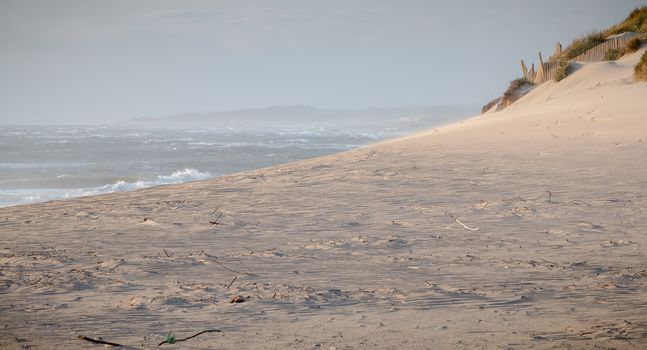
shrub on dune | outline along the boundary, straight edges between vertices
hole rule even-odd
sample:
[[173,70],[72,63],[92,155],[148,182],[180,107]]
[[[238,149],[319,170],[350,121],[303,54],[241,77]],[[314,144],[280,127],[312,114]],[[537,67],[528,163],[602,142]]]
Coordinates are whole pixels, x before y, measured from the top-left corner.
[[642,81],[647,82],[647,52],[645,52],[642,56],[642,57],[639,63],[635,66],[634,71],[634,79],[637,81]]
[[528,80],[529,79],[523,78],[519,78],[510,82],[508,89],[504,92],[503,97],[504,99],[508,99],[512,97],[519,89],[527,85],[529,86],[533,85],[535,85]]
[[639,37],[635,37],[628,42],[627,43],[625,47],[625,53],[631,53],[636,51],[640,48],[641,44],[641,40]]
[[556,71],[554,79],[558,82],[562,80],[568,76],[571,72],[572,71],[571,66],[569,61],[563,59],[559,61],[559,65]]
[[622,33],[630,31],[643,33],[647,33],[647,6],[643,6],[637,8],[633,10],[627,18],[622,22],[611,27],[604,32],[605,36],[613,35]]
[[618,59],[621,55],[620,51],[616,49],[612,49],[608,51],[607,52],[604,58],[605,61],[614,61]]
[[483,114],[487,112],[491,109],[497,104],[501,101],[501,97],[497,97],[483,106],[481,110],[481,114]]

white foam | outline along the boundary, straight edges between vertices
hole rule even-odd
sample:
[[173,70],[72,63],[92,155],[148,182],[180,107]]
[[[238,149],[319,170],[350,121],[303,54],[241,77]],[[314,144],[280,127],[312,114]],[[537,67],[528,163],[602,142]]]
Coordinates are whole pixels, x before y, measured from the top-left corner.
[[103,194],[117,192],[123,192],[162,185],[169,184],[176,184],[199,180],[203,180],[213,177],[209,172],[201,172],[195,169],[190,168],[186,168],[182,170],[178,170],[169,175],[158,175],[154,181],[138,181],[134,182],[118,181],[113,184],[108,184],[101,186],[89,188],[71,189],[46,188],[24,189],[0,190],[0,207],[23,204],[78,197]]
[[213,176],[208,172],[201,172],[195,169],[186,168],[183,170],[179,170],[174,172],[168,176],[158,176],[156,181],[163,183],[174,183],[191,181],[208,179]]

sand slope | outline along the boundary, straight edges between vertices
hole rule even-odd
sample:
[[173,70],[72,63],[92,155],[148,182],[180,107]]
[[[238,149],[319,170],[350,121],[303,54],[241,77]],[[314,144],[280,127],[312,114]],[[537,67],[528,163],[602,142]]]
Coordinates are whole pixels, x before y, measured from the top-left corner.
[[[564,81],[542,85],[507,110],[427,132],[346,153],[199,182],[103,196],[0,209],[0,348],[97,348],[76,338],[80,334],[144,348],[155,347],[170,330],[180,338],[205,329],[219,328],[223,333],[211,333],[165,348],[370,349],[410,349],[647,348],[647,84],[631,83],[632,68],[642,51],[617,61],[586,65]],[[229,303],[236,294],[246,299],[244,303]]]

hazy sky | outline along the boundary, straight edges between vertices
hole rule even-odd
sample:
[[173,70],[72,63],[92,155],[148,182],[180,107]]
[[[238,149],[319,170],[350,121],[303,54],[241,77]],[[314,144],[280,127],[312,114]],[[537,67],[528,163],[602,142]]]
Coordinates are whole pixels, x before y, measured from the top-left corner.
[[0,0],[0,123],[110,121],[142,116],[155,116],[186,112],[199,112],[274,105],[304,104],[326,107],[354,108],[391,106],[484,103],[504,90],[509,81],[519,76],[519,58],[535,62],[537,50],[542,50],[548,56],[558,40],[565,44],[586,31],[604,28],[625,18],[632,8],[647,4],[645,0],[554,0],[532,1],[509,0],[433,1],[360,1],[353,0],[235,1],[93,0],[61,1]]

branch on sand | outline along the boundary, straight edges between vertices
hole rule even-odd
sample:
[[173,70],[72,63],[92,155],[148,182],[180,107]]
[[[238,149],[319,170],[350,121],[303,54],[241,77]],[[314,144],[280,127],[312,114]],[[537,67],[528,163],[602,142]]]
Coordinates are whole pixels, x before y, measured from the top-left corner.
[[106,341],[99,339],[95,339],[87,337],[82,335],[78,335],[77,338],[81,340],[83,340],[96,344],[100,344],[107,345],[115,347],[123,347],[125,346],[117,343],[115,343]]
[[197,333],[191,336],[181,339],[177,339],[169,333],[166,340],[165,340],[158,344],[158,346],[162,346],[164,344],[171,344],[184,341],[189,340],[198,336],[205,333],[222,332],[222,331],[217,329],[213,329],[211,330],[205,330]]
[[212,216],[214,216],[217,214],[219,214],[216,218],[215,220],[209,220],[209,223],[212,225],[220,225],[219,219],[223,216],[223,212],[218,213],[218,208],[211,213]]
[[228,284],[226,289],[229,289],[236,280],[238,277],[239,276],[235,276],[233,280]]
[[[173,344],[177,342],[180,342],[189,340],[205,333],[222,332],[221,330],[217,329],[212,329],[208,330],[204,330],[188,337],[180,339],[177,339],[169,332],[165,340],[158,344],[158,346],[162,346],[164,344]],[[87,341],[96,344],[100,344],[115,347],[127,347],[127,346],[117,343],[101,340],[103,339],[95,339],[81,335],[78,335],[77,338],[81,340]]]

